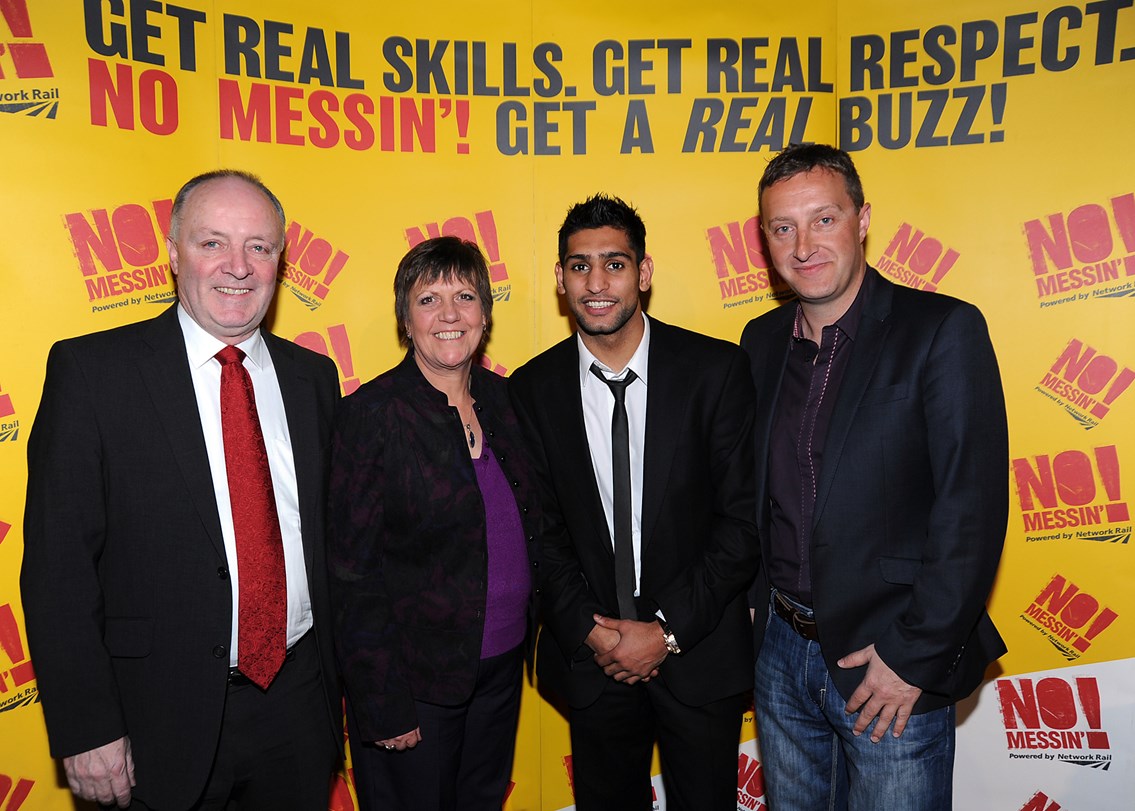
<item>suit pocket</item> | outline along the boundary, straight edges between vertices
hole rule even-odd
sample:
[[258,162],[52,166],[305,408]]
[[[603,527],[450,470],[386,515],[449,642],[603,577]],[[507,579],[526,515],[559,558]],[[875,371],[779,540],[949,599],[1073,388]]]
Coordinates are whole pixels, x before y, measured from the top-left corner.
[[898,585],[913,585],[916,576],[922,565],[921,560],[895,557],[880,557],[878,561],[881,575],[885,582]]
[[902,400],[908,398],[909,388],[908,384],[903,383],[884,387],[869,389],[865,391],[859,403],[860,407],[864,407],[874,405]]
[[141,658],[150,655],[153,633],[152,622],[149,618],[107,617],[104,641],[108,651],[112,657],[123,658]]

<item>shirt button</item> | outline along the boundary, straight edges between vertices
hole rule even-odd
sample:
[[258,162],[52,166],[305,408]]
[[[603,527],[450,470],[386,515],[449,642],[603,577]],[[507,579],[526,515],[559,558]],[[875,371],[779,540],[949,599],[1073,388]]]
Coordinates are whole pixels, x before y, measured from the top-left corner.
[[226,657],[228,652],[226,647],[222,645],[218,645],[213,648],[212,653],[214,657],[219,659]]
[[539,562],[537,561],[532,561],[532,564],[531,564],[533,568],[538,568],[539,566]]
[[519,486],[519,482],[515,480],[511,483],[514,488],[518,488]]

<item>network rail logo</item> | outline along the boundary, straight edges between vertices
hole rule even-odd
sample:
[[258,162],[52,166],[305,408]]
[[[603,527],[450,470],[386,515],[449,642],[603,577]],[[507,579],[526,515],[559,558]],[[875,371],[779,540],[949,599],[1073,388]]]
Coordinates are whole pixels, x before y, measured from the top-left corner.
[[1077,660],[1089,650],[1095,640],[1111,626],[1119,617],[1118,613],[1106,605],[1096,596],[1084,590],[1061,574],[1055,574],[1025,609],[1020,618],[1047,638],[1050,643],[1067,661]]
[[999,679],[995,684],[1004,727],[1009,758],[1015,760],[1057,761],[1108,770],[1112,759],[1109,732],[1104,728],[1098,680],[1094,677],[1061,678],[1047,677],[1034,682],[1031,678]]
[[1122,498],[1119,453],[1116,445],[1094,447],[1090,452],[1069,448],[1053,455],[1047,454],[1012,459],[1011,465],[1017,497],[1023,520],[1026,542],[1065,541],[1086,541],[1126,545],[1130,540],[1132,532],[1129,504]]
[[26,0],[0,0],[0,17],[4,26],[0,30],[0,113],[56,119],[60,102],[60,91],[57,85],[42,80],[54,79],[54,75],[46,45],[39,40],[33,28]]

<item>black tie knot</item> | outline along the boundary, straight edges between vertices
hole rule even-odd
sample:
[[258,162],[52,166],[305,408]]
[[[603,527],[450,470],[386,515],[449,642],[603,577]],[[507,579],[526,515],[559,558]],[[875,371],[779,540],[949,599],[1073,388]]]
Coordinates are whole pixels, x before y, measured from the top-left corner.
[[628,369],[623,379],[613,379],[607,378],[597,364],[592,363],[589,371],[608,386],[614,396],[617,403],[624,403],[625,391],[628,386],[638,378],[633,370]]

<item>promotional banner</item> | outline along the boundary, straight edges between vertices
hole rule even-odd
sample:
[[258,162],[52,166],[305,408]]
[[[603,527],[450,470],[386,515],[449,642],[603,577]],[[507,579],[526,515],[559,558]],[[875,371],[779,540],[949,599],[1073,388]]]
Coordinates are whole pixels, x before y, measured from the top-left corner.
[[[997,351],[1010,419],[1010,524],[990,610],[1010,649],[959,712],[955,807],[1015,811],[1122,808],[1135,789],[1135,654],[1131,502],[1135,460],[1135,175],[1127,155],[1135,120],[1135,2],[960,1],[945,8],[886,0],[824,0],[802,7],[767,2],[507,4],[309,4],[297,0],[163,3],[158,0],[0,0],[0,142],[4,147],[0,392],[0,811],[71,808],[70,795],[49,752],[19,593],[27,440],[39,404],[48,350],[55,341],[153,317],[175,300],[165,243],[174,193],[188,177],[224,166],[257,172],[285,204],[287,252],[269,327],[335,361],[345,395],[401,359],[391,286],[397,261],[412,245],[444,233],[476,241],[488,259],[496,308],[484,364],[503,376],[571,332],[555,290],[556,232],[568,207],[602,190],[638,207],[656,269],[647,311],[663,320],[735,342],[747,322],[791,297],[768,261],[757,219],[756,184],[769,158],[792,141],[835,142],[853,155],[873,211],[866,258],[895,283],[966,299],[983,310]],[[571,754],[565,719],[534,685],[526,685],[508,810],[559,811],[573,807]],[[738,745],[738,809],[766,809],[759,738],[749,712]],[[331,797],[332,809],[355,808],[349,763]],[[657,810],[667,807],[657,757],[653,767]]]

